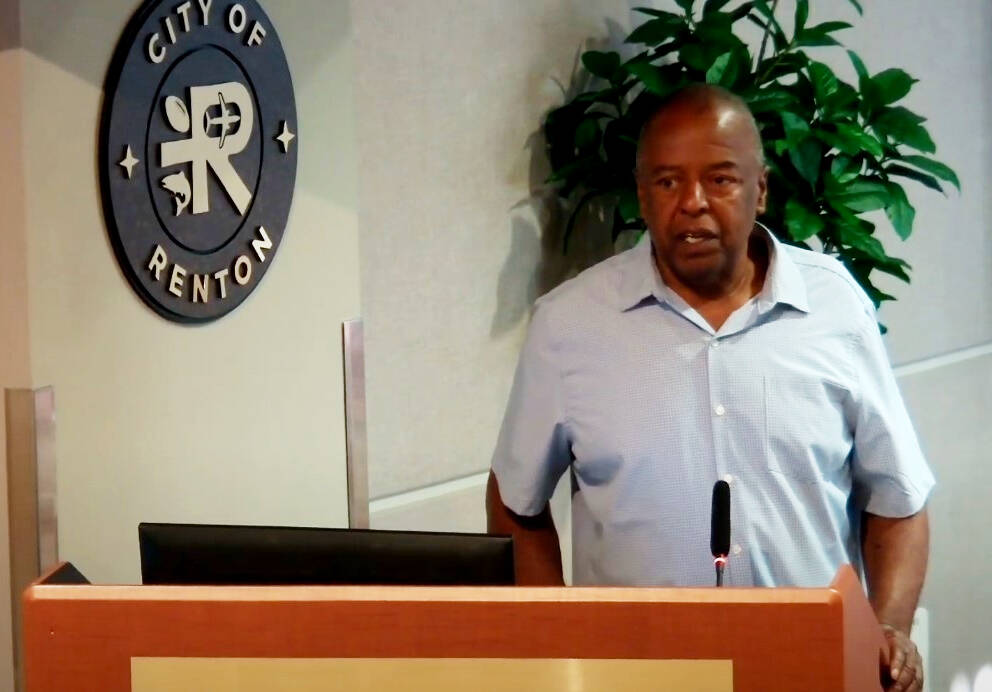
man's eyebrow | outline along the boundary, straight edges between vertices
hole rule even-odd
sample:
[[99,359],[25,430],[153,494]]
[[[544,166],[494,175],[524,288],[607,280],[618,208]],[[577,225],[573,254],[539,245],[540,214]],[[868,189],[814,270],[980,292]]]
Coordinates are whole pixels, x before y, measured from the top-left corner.
[[722,170],[733,169],[735,170],[740,168],[737,162],[729,160],[713,163],[707,166],[707,170]]
[[[677,172],[682,170],[682,166],[661,163],[654,166],[645,171],[644,174],[650,176],[673,172]],[[706,165],[704,169],[708,171],[729,170],[739,170],[740,166],[737,162],[730,160],[725,160]]]
[[663,164],[659,164],[652,167],[645,172],[648,175],[657,175],[663,173],[672,172],[680,170],[679,166]]

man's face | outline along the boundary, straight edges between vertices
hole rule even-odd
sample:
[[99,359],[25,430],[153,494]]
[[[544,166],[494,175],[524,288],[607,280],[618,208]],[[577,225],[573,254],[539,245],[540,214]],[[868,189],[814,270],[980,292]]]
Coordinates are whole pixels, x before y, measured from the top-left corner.
[[696,105],[676,104],[660,115],[646,134],[639,151],[637,178],[641,212],[649,228],[659,268],[667,284],[675,283],[704,294],[718,294],[729,287],[745,266],[748,242],[757,215],[765,210],[766,190],[766,173],[758,158],[758,140],[746,116],[726,106],[714,105],[702,111]]

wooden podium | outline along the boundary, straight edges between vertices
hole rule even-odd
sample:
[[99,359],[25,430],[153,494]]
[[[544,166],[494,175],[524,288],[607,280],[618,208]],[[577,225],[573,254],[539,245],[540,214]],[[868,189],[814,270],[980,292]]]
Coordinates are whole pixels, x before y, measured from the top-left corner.
[[66,562],[33,584],[23,595],[26,692],[283,692],[419,690],[621,692],[670,690],[674,692],[879,691],[879,651],[884,639],[853,570],[844,566],[829,588],[614,588],[289,586],[267,587],[147,586],[90,585]]

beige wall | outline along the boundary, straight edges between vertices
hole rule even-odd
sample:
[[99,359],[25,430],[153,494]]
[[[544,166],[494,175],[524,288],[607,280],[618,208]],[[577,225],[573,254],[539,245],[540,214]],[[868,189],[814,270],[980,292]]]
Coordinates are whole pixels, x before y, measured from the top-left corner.
[[370,492],[376,497],[471,474],[487,467],[532,301],[571,269],[574,258],[563,261],[544,229],[555,207],[542,190],[547,173],[536,134],[543,113],[562,100],[562,85],[570,84],[580,48],[588,42],[606,43],[617,30],[607,19],[628,22],[626,4],[621,0],[433,0],[429,2],[353,1],[356,43],[356,96],[362,189],[360,197],[362,309],[366,324]]
[[[27,237],[25,223],[22,138],[8,133],[20,133],[22,125],[22,73],[23,57],[20,46],[19,4],[14,0],[0,0],[0,132],[9,134],[0,137],[0,208],[3,212],[0,222],[0,389],[29,387],[31,383],[28,320]],[[6,417],[4,398],[0,391],[0,690],[13,690],[11,601],[7,596],[10,592],[10,570],[7,513],[6,450]]]
[[351,70],[349,9],[345,1],[268,0],[264,4],[285,45],[297,93],[299,164],[297,188],[286,233],[270,270],[251,297],[230,315],[202,327],[179,326],[159,318],[134,295],[117,267],[102,218],[95,166],[103,77],[121,29],[138,3],[131,0],[91,0],[71,4],[56,0],[35,0],[22,6],[24,47],[23,128],[32,382],[54,385],[58,414],[58,505],[61,554],[95,581],[138,581],[137,525],[140,520],[335,526],[346,525],[340,322],[359,313],[358,258],[353,116],[349,89]]

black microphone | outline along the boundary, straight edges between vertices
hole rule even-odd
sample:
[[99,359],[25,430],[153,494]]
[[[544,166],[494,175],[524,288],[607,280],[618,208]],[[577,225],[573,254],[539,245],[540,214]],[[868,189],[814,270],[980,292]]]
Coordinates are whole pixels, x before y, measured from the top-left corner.
[[711,551],[716,569],[716,586],[723,586],[723,574],[730,548],[731,521],[730,510],[730,486],[726,481],[720,480],[714,484],[712,499],[711,524]]

